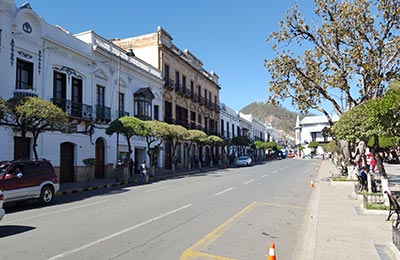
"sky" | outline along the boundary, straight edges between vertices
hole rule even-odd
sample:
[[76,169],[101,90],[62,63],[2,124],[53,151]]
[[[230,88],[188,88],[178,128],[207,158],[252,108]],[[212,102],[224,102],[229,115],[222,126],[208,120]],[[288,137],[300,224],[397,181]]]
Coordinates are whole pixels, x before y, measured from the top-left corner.
[[[85,31],[92,30],[106,39],[117,38],[125,38],[155,32],[159,25],[173,37],[173,44],[182,50],[187,49],[203,62],[204,68],[209,72],[213,71],[219,76],[220,92],[220,101],[235,110],[239,110],[254,102],[265,102],[269,95],[268,89],[270,77],[268,71],[264,66],[265,59],[271,59],[275,56],[270,44],[265,41],[270,33],[279,29],[279,22],[285,19],[286,11],[294,5],[295,0],[274,1],[270,0],[203,0],[199,1],[181,0],[162,1],[158,0],[115,0],[111,2],[105,1],[83,0],[30,0],[29,2],[33,10],[48,23],[52,25],[59,25],[73,34]],[[306,13],[314,11],[313,0],[298,0],[300,9]],[[21,6],[27,0],[15,0],[16,5]],[[285,108],[294,111],[289,102],[285,102]]]

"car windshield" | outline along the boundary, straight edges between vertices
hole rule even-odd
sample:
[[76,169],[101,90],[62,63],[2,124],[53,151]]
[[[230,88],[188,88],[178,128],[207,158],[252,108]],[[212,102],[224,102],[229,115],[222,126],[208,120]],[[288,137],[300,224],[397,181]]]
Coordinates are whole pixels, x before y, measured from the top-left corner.
[[10,163],[8,162],[0,162],[0,176],[2,175],[5,170],[9,167]]
[[246,156],[241,156],[243,157],[239,157],[239,160],[247,160],[249,158]]

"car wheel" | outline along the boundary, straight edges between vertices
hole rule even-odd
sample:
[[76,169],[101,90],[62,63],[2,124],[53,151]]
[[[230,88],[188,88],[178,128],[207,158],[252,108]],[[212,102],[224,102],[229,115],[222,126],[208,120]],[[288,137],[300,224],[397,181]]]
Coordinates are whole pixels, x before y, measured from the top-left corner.
[[49,205],[52,201],[54,196],[54,192],[53,188],[49,186],[46,186],[42,188],[41,194],[39,199],[41,203],[45,205]]

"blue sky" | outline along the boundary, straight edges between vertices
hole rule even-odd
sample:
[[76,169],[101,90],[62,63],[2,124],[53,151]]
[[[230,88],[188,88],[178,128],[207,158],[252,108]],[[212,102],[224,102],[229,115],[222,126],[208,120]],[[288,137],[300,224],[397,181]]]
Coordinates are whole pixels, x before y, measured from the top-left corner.
[[[47,22],[53,25],[59,25],[72,33],[77,33],[89,30],[93,30],[105,38],[123,38],[155,32],[160,25],[173,36],[173,43],[182,50],[187,49],[203,62],[205,70],[217,73],[221,87],[220,100],[233,109],[238,110],[255,101],[264,102],[268,96],[268,87],[269,75],[267,70],[264,66],[264,59],[273,57],[271,46],[265,41],[270,33],[278,30],[279,22],[285,18],[286,11],[294,4],[295,0],[274,1],[270,0],[210,0],[194,1],[172,0],[167,1],[129,0],[101,1],[85,0],[81,1],[73,0],[30,0],[29,2],[33,10]],[[299,6],[306,14],[313,11],[313,0],[299,0]],[[16,6],[22,5],[27,0],[16,0]],[[286,107],[290,110],[295,111],[290,107]]]

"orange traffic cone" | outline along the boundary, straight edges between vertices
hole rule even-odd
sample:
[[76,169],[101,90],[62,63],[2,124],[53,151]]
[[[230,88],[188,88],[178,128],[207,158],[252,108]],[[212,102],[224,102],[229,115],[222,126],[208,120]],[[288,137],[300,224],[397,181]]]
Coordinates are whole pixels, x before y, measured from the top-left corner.
[[268,256],[268,260],[276,260],[275,251],[275,244],[273,243],[271,243]]
[[314,186],[314,182],[311,178],[310,187],[312,188],[316,187]]

